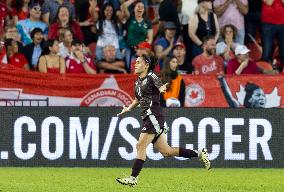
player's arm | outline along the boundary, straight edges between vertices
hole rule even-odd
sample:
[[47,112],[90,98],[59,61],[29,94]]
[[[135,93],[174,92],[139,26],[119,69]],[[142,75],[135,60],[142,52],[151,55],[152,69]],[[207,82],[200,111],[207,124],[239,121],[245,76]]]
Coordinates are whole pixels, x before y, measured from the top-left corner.
[[139,105],[139,102],[137,98],[136,97],[128,107],[124,105],[122,111],[121,112],[116,115],[119,116],[125,113],[130,111],[134,108]]
[[168,83],[164,84],[163,84],[161,80],[155,73],[151,72],[150,74],[149,72],[149,75],[153,82],[156,88],[158,88],[160,93],[162,93],[166,92]]

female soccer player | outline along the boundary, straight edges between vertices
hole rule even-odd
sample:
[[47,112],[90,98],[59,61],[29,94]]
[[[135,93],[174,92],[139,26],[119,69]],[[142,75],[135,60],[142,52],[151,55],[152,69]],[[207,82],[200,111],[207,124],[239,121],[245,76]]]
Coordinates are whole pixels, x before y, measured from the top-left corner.
[[153,57],[143,55],[137,58],[135,65],[135,73],[139,76],[135,84],[135,98],[130,106],[123,106],[122,111],[117,115],[119,116],[125,113],[130,111],[134,108],[139,104],[142,111],[141,115],[143,120],[144,127],[142,128],[140,136],[138,142],[136,146],[137,151],[137,155],[136,159],[132,168],[132,172],[131,176],[124,178],[117,178],[116,180],[120,183],[126,185],[133,186],[137,185],[137,178],[143,166],[144,162],[146,158],[146,149],[148,145],[152,142],[155,148],[165,157],[176,156],[188,158],[199,157],[200,161],[204,163],[206,169],[210,169],[210,162],[208,158],[207,150],[203,149],[198,152],[188,149],[172,147],[169,146],[166,139],[166,135],[168,128],[164,126],[164,119],[160,105],[159,101],[160,97],[160,93],[166,92],[167,87],[167,83],[163,85],[160,79],[153,71],[158,61]]

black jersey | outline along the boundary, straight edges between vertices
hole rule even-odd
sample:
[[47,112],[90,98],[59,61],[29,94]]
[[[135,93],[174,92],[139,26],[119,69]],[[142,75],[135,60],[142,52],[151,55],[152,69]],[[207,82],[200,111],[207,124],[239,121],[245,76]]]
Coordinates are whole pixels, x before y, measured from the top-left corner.
[[141,115],[143,119],[149,114],[149,110],[155,113],[155,112],[160,111],[160,93],[159,89],[162,85],[162,81],[161,80],[156,74],[151,71],[143,78],[138,78],[135,83],[135,95],[139,102],[142,111]]

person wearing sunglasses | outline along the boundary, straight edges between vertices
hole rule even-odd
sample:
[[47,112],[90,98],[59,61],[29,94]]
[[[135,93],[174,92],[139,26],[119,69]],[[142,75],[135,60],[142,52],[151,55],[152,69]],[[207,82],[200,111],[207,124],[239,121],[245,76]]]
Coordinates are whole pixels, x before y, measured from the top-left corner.
[[21,40],[25,46],[26,45],[33,42],[30,35],[33,29],[36,28],[40,28],[43,32],[43,34],[45,38],[46,39],[48,32],[48,28],[47,24],[46,24],[40,20],[41,18],[41,8],[40,4],[36,3],[32,3],[29,8],[29,16],[27,19],[18,21],[16,25],[18,31],[21,36]]

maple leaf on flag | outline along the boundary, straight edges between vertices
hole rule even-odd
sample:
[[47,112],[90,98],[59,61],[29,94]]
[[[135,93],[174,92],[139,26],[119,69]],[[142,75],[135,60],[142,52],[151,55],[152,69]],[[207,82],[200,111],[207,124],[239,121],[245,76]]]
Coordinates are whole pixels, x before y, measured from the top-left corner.
[[198,91],[191,91],[190,96],[193,100],[194,99],[198,97]]

